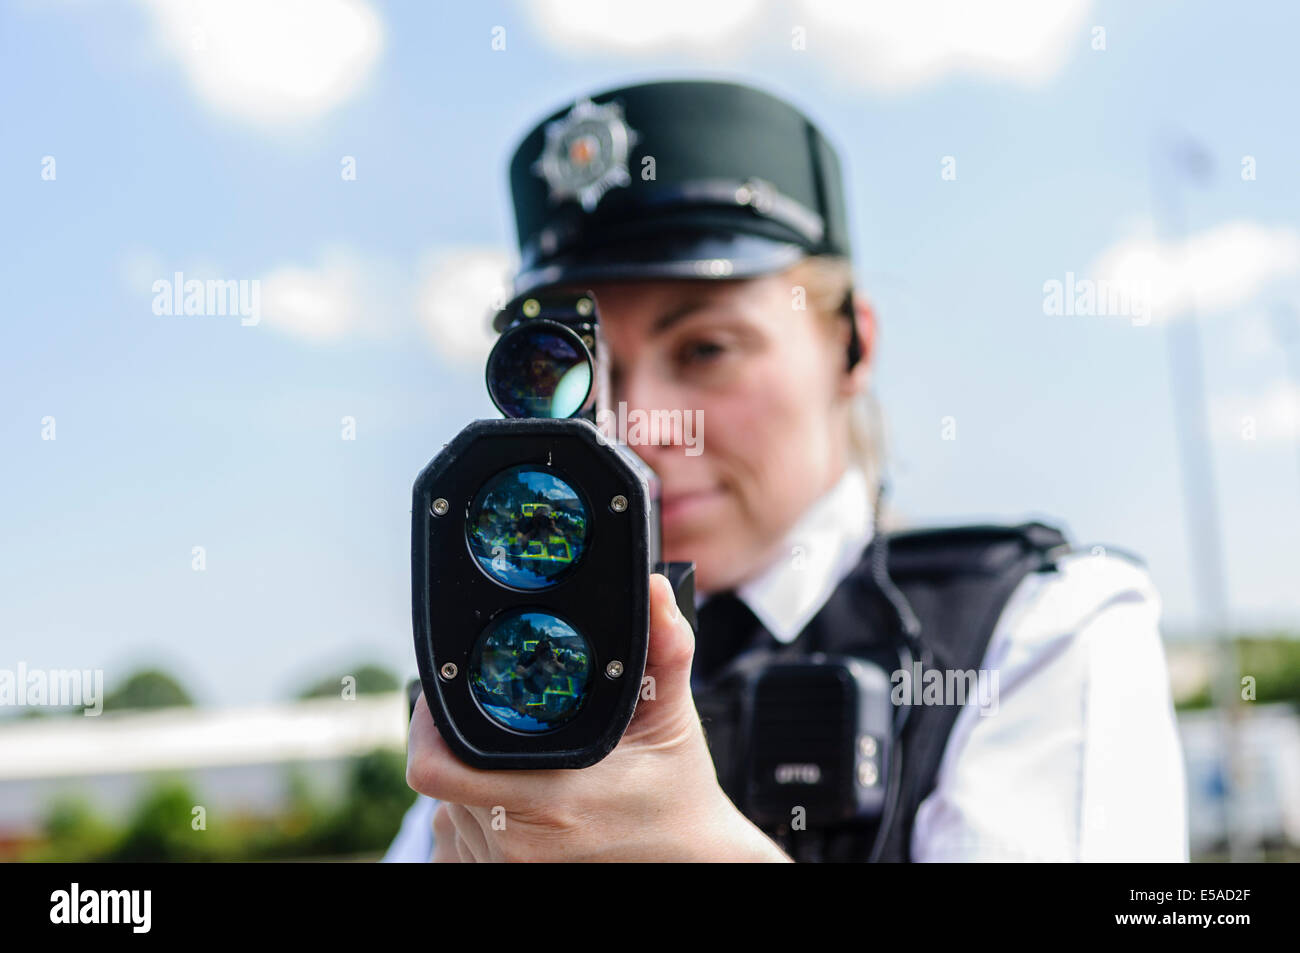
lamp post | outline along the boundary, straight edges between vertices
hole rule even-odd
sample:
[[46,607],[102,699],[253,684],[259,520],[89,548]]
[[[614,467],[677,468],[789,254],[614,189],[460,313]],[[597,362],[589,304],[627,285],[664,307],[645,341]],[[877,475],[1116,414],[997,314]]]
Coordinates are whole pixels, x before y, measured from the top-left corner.
[[[1211,696],[1219,716],[1218,766],[1223,785],[1222,822],[1231,861],[1239,862],[1257,859],[1257,848],[1241,820],[1238,791],[1244,774],[1240,747],[1239,672],[1237,655],[1228,630],[1227,599],[1224,584],[1222,533],[1208,427],[1203,360],[1193,280],[1189,267],[1175,268],[1176,281],[1188,281],[1187,302],[1181,315],[1169,314],[1165,332],[1169,365],[1169,374],[1179,448],[1192,573],[1200,614],[1214,642]],[[1164,235],[1180,252],[1185,245],[1187,226],[1182,187],[1185,183],[1201,184],[1208,180],[1213,169],[1207,153],[1196,141],[1182,136],[1172,143],[1165,141],[1152,154],[1152,196]]]

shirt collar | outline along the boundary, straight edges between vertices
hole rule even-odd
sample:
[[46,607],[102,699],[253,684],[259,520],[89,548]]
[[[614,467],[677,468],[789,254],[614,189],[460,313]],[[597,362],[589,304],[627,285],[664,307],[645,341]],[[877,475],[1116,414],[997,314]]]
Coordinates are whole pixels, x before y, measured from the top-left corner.
[[840,582],[858,563],[873,532],[873,517],[867,481],[861,469],[850,467],[833,487],[810,507],[784,539],[783,556],[757,577],[737,588],[736,593],[768,631],[781,643],[791,643],[825,604]]

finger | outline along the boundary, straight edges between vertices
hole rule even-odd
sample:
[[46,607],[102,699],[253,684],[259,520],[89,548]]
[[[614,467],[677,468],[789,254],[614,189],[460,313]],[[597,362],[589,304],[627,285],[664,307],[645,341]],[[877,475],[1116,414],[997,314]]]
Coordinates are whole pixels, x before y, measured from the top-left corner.
[[432,859],[434,863],[451,862],[461,862],[461,857],[457,846],[458,834],[445,804],[440,804],[436,809],[433,819],[434,850]]
[[448,813],[458,835],[457,845],[463,845],[462,859],[466,862],[487,862],[491,859],[485,833],[477,818],[464,806],[457,804],[448,804]]
[[472,852],[464,840],[458,834],[455,840],[455,844],[458,855],[458,861],[461,863],[473,863],[477,862]]
[[697,721],[690,686],[690,675],[695,646],[695,638],[689,624],[679,610],[671,585],[662,574],[652,574],[650,582],[650,634],[645,675],[649,680],[644,684],[633,723],[638,733],[660,730],[677,731],[684,725]]
[[681,613],[671,584],[663,574],[655,573],[650,576],[650,636],[646,670],[654,669],[663,672],[684,672],[688,680],[695,647],[695,638],[689,624]]
[[434,723],[422,693],[412,714],[408,738],[407,784],[414,790],[443,802],[480,807],[530,803],[542,794],[537,771],[489,771],[470,767],[459,760],[447,745]]

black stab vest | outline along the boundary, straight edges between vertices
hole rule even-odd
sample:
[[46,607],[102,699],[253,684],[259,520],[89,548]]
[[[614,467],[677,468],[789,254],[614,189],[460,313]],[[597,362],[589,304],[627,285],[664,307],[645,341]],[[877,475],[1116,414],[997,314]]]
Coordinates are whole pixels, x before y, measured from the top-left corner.
[[[893,533],[888,538],[888,573],[919,621],[929,664],[941,670],[979,670],[991,636],[1011,593],[1029,573],[1054,571],[1056,558],[1069,548],[1065,536],[1053,527],[1035,522],[1012,526],[976,525]],[[792,643],[783,646],[760,626],[749,646],[789,658],[821,653],[869,658],[890,673],[898,669],[898,614],[876,582],[871,563],[882,538],[874,537],[856,567],[842,580],[823,607]],[[911,835],[916,811],[934,787],[943,753],[961,705],[912,705],[901,735],[903,759],[896,816],[885,836],[879,860],[897,862],[910,860]],[[797,859],[852,863],[869,859],[881,821],[877,819],[818,830],[769,832]]]

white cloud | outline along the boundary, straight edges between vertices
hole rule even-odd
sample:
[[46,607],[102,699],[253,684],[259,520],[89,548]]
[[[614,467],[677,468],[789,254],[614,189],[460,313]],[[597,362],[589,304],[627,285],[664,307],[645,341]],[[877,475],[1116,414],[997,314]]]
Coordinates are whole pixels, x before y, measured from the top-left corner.
[[421,323],[433,345],[448,362],[462,364],[483,364],[495,339],[490,323],[492,315],[506,303],[509,293],[510,256],[498,249],[485,247],[441,249],[427,253],[422,262],[417,301],[417,312]]
[[1149,282],[1152,318],[1157,321],[1179,316],[1192,307],[1205,314],[1227,311],[1247,303],[1270,281],[1300,271],[1300,232],[1285,226],[1271,227],[1248,221],[1233,221],[1193,234],[1180,241],[1166,241],[1150,237],[1134,237],[1121,241],[1102,252],[1090,270],[1093,279],[1115,281],[1131,287]]
[[[260,275],[260,327],[313,343],[339,344],[357,340],[397,340],[420,333],[444,361],[453,365],[482,365],[497,335],[490,328],[491,317],[508,299],[513,256],[493,247],[447,247],[426,251],[417,267],[403,266],[340,245],[325,248],[312,264],[285,263]],[[186,278],[236,280],[243,277],[198,261],[185,269],[148,249],[129,248],[119,256],[118,267],[123,284],[147,303],[153,297],[152,283],[159,279],[171,279],[175,271],[182,271]]]
[[155,281],[166,277],[163,261],[158,253],[146,248],[134,247],[126,250],[119,256],[118,263],[119,275],[126,289],[133,293],[141,295],[153,295],[152,286]]
[[595,50],[621,54],[655,54],[682,49],[716,55],[720,45],[734,45],[752,27],[763,6],[762,0],[658,0],[651,6],[639,3],[615,3],[608,0],[535,0],[525,5],[532,14],[534,26],[545,41],[566,52],[588,54]]
[[740,65],[755,47],[770,56],[770,47],[754,42],[762,37],[792,50],[795,28],[803,29],[805,48],[799,52],[835,78],[874,89],[897,90],[924,85],[952,74],[984,75],[1033,83],[1055,75],[1075,50],[1087,49],[1091,36],[1083,27],[1092,0],[906,0],[803,0],[793,6],[768,0],[660,0],[652,5],[591,0],[544,0],[527,4],[541,39],[568,53],[608,52],[624,57],[661,57],[666,53],[689,53],[713,66]]
[[1278,380],[1256,394],[1233,394],[1216,398],[1212,406],[1213,430],[1222,441],[1255,441],[1268,444],[1293,442],[1300,438],[1300,385],[1288,380]]
[[1233,321],[1234,332],[1230,340],[1233,357],[1246,362],[1251,362],[1278,354],[1281,344],[1274,329],[1263,314],[1250,314]]
[[273,124],[315,118],[354,95],[370,73],[383,46],[382,21],[366,0],[139,0],[155,16],[157,39],[167,53],[179,61],[197,95],[218,111],[255,122]]
[[261,279],[262,324],[287,334],[317,342],[338,342],[348,337],[391,337],[400,327],[403,315],[410,307],[405,280],[394,267],[383,261],[364,258],[345,248],[331,248],[324,252],[316,266],[285,265],[275,269]]
[[983,75],[1029,83],[1042,82],[1058,72],[1075,50],[1087,49],[1091,34],[1082,28],[1092,0],[985,0],[977,3],[967,0],[802,0],[800,11],[806,20],[808,55],[819,57],[835,75],[876,89],[897,90],[929,84],[949,74]]

